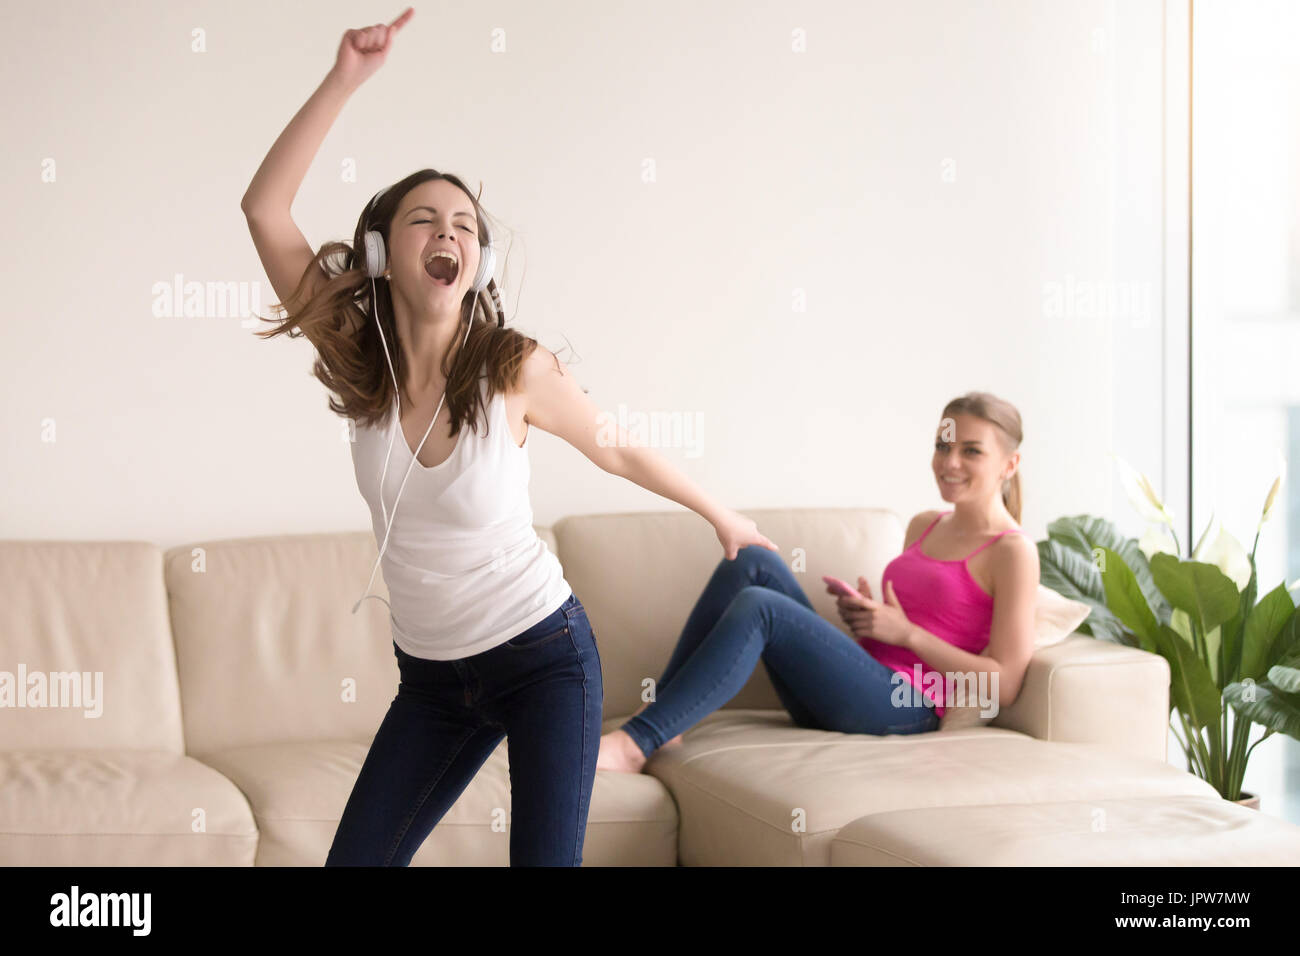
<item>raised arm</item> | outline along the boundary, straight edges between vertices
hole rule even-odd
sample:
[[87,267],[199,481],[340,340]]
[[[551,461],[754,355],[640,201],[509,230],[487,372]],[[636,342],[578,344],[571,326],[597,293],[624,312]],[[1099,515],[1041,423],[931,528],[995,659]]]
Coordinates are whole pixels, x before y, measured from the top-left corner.
[[[391,24],[346,31],[340,43],[334,67],[276,140],[252,180],[240,203],[258,253],[278,300],[284,303],[297,287],[315,253],[291,216],[290,208],[311,163],[348,97],[385,62],[395,34],[414,14],[410,7]],[[324,282],[324,272],[312,279]]]

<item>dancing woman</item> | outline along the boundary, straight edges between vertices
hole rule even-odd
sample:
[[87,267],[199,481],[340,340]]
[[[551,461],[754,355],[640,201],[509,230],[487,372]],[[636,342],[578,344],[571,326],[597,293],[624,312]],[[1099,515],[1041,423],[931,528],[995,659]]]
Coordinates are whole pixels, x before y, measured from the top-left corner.
[[[728,562],[747,546],[776,549],[751,521],[716,502],[648,448],[604,440],[599,411],[552,353],[518,331],[506,328],[492,271],[496,254],[486,213],[459,177],[432,169],[418,170],[376,194],[361,213],[352,245],[333,241],[314,254],[289,212],[312,158],[348,97],[385,62],[396,34],[414,14],[410,8],[390,24],[345,31],[333,68],[268,152],[241,202],[259,255],[288,319],[265,335],[306,335],[319,353],[312,371],[334,394],[329,408],[357,424],[352,450],[358,488],[369,506],[389,594],[393,648],[402,681],[376,734],[339,822],[325,865],[405,865],[505,736],[511,781],[510,864],[580,866],[601,727],[603,688],[596,642],[582,604],[565,580],[559,563],[533,530],[527,441],[534,427],[561,437],[599,467],[695,511],[713,525]],[[409,481],[411,493],[400,515],[397,506]]]

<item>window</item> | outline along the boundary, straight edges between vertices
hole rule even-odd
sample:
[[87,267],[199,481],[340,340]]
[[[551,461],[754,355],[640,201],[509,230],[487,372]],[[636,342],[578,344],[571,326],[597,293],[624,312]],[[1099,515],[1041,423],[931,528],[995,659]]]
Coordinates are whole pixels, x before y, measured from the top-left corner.
[[[1300,578],[1300,62],[1294,43],[1300,32],[1300,4],[1292,0],[1191,0],[1190,366],[1192,529],[1199,536],[1213,511],[1247,551],[1251,548],[1265,497],[1285,458],[1289,474],[1269,520],[1261,532],[1256,557],[1261,593]],[[1266,812],[1300,823],[1300,742],[1277,733],[1251,754],[1246,788],[1262,795]]]

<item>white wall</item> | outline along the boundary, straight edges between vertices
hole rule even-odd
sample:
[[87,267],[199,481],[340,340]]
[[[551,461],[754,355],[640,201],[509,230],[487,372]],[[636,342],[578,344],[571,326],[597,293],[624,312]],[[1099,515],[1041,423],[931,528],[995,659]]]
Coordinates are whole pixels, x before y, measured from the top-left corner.
[[[598,406],[702,415],[701,455],[676,447],[662,452],[717,498],[737,509],[790,505],[886,506],[905,516],[942,504],[929,471],[933,435],[944,401],[968,389],[991,389],[1018,404],[1024,418],[1025,525],[1036,538],[1058,514],[1128,512],[1112,491],[1109,450],[1157,473],[1160,407],[1123,402],[1129,371],[1159,345],[1160,302],[1145,340],[1085,308],[1049,315],[1049,283],[1137,281],[1160,286],[1159,217],[1134,214],[1133,189],[1148,211],[1159,172],[1160,3],[1030,0],[772,4],[747,3],[419,5],[386,64],[346,106],[300,190],[294,216],[313,245],[350,237],[362,205],[376,189],[426,165],[484,182],[483,203],[514,232],[506,279],[507,316],[566,358]],[[8,309],[4,324],[0,535],[11,538],[151,539],[165,546],[206,538],[368,528],[340,421],[328,411],[307,340],[258,340],[237,316],[155,316],[156,282],[259,283],[263,316],[273,303],[238,201],[270,145],[330,67],[343,29],[394,18],[402,4],[226,4],[145,3],[112,7],[67,2],[11,10],[3,111]],[[545,524],[571,513],[680,507],[595,468],[559,439],[539,433],[532,451],[534,516]],[[192,52],[194,30],[202,30],[207,52]]]

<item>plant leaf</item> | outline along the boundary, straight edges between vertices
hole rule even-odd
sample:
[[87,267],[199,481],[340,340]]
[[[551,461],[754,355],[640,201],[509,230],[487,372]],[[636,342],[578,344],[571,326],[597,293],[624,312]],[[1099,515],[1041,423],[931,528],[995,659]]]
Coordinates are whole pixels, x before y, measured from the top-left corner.
[[1091,560],[1055,541],[1037,541],[1040,560],[1040,580],[1043,585],[1067,598],[1087,604],[1092,608],[1090,615],[1077,629],[1098,638],[1135,647],[1139,641],[1123,625],[1107,607],[1098,569]]
[[1104,607],[1105,598],[1100,575],[1090,553],[1085,555],[1058,542],[1050,540],[1037,542],[1040,561],[1040,582],[1066,597]]
[[1235,583],[1215,565],[1192,561],[1182,561],[1168,554],[1157,554],[1152,557],[1150,568],[1158,588],[1172,606],[1186,611],[1199,626],[1201,633],[1206,634],[1230,620],[1238,612],[1240,605],[1240,593]]
[[[1132,571],[1120,555],[1108,548],[1103,548],[1104,566],[1101,576],[1108,606],[1118,619],[1137,636],[1143,649],[1153,653],[1158,652],[1155,637],[1157,629],[1160,625],[1149,607]],[[1171,631],[1177,641],[1182,643],[1177,634]]]
[[[1158,621],[1167,622],[1171,609],[1152,578],[1147,557],[1135,540],[1121,535],[1110,521],[1094,516],[1084,514],[1058,518],[1048,525],[1049,541],[1057,543],[1079,554],[1090,564],[1096,565],[1097,548],[1107,548],[1120,554],[1137,579],[1148,604]],[[1043,563],[1042,542],[1040,542],[1040,567]],[[1096,596],[1098,600],[1103,600],[1100,590]]]
[[1196,729],[1218,726],[1222,711],[1222,696],[1206,665],[1180,636],[1167,625],[1159,625],[1155,634],[1155,641],[1160,652],[1170,664],[1171,672],[1170,694],[1175,704]]
[[1300,657],[1292,657],[1285,662],[1275,665],[1269,669],[1267,681],[1282,691],[1288,693],[1300,693]]
[[[1296,610],[1284,582],[1264,596],[1254,608],[1246,620],[1241,649],[1241,661],[1238,679],[1250,678],[1258,681],[1278,659],[1286,655],[1286,649],[1296,641],[1297,618]],[[1283,629],[1290,627],[1292,634],[1290,640],[1283,638]]]
[[1224,671],[1219,678],[1220,687],[1239,679],[1244,642],[1244,631],[1243,622],[1248,621],[1256,609],[1258,582],[1253,560],[1250,560],[1251,574],[1246,587],[1241,596],[1237,613],[1225,627],[1223,651]]
[[[1266,681],[1256,683],[1235,682],[1224,689],[1224,696],[1240,716],[1300,740],[1300,694],[1288,693]],[[1254,700],[1245,700],[1248,689],[1253,689]]]
[[1197,655],[1206,665],[1216,687],[1221,687],[1224,682],[1220,679],[1219,670],[1220,653],[1222,637],[1222,625],[1212,629],[1204,635],[1204,642],[1205,652],[1203,657]]

